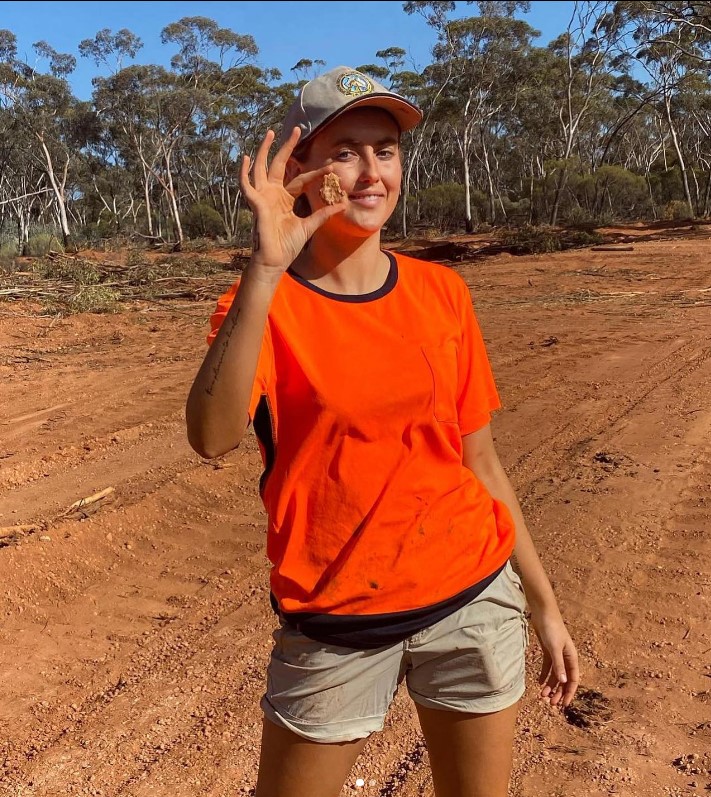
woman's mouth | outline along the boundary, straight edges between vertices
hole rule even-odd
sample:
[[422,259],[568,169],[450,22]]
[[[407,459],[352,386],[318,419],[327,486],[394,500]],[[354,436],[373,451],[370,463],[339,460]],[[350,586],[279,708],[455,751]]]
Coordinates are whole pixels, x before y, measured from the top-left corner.
[[383,194],[369,193],[353,193],[348,196],[350,202],[364,207],[369,208],[377,206],[384,198]]

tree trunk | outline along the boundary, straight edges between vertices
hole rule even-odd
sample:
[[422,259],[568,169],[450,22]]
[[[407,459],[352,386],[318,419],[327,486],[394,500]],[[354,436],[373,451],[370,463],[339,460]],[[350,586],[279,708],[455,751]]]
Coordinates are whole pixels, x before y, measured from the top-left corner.
[[709,171],[707,175],[707,179],[706,183],[704,199],[703,210],[703,216],[706,217],[710,214],[711,210],[711,171]]
[[665,92],[665,106],[667,121],[681,172],[685,198],[692,218],[695,218],[695,213],[690,191],[687,170],[672,117],[671,112],[670,96],[668,92]]
[[489,209],[490,223],[494,225],[496,218],[495,191],[493,182],[492,171],[489,160],[488,149],[485,142],[484,133],[482,129],[481,139],[484,164],[487,177],[487,188],[489,203]]
[[554,226],[557,224],[560,205],[564,188],[567,181],[567,163],[561,171],[558,177],[554,197],[554,201],[550,216],[550,225]]
[[464,183],[465,191],[465,229],[467,233],[473,233],[473,228],[471,206],[470,171],[469,160],[469,136],[468,127],[465,125],[462,150]]
[[649,193],[653,216],[654,220],[658,220],[658,216],[652,188],[650,172],[647,168],[645,175]]
[[57,180],[51,155],[41,135],[36,135],[39,141],[45,157],[46,169],[48,177],[54,193],[58,214],[58,219],[62,233],[63,242],[65,249],[69,248],[71,238],[64,195],[64,187],[66,183],[69,161],[69,156],[67,153],[67,158],[64,168],[63,178],[60,184]]
[[146,212],[148,235],[153,238],[153,220],[152,207],[150,197],[150,173],[145,163],[142,158],[143,173],[144,177],[143,182]]
[[408,234],[407,221],[409,192],[412,173],[415,164],[419,155],[419,150],[424,137],[422,132],[411,151],[407,167],[402,185],[401,195],[402,207],[402,235],[405,239]]
[[170,163],[170,153],[166,153],[165,158],[166,175],[167,181],[166,186],[170,210],[174,220],[177,239],[177,247],[181,248],[184,241],[184,236],[174,186],[172,175],[172,171]]

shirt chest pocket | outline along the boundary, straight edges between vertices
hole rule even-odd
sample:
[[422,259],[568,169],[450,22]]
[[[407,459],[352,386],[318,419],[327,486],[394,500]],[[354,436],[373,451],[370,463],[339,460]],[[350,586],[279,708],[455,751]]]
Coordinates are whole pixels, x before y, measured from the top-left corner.
[[458,423],[458,416],[456,402],[458,378],[457,359],[457,350],[454,342],[450,341],[441,345],[430,345],[422,346],[422,351],[429,367],[432,380],[433,412],[436,419],[441,422],[448,423]]

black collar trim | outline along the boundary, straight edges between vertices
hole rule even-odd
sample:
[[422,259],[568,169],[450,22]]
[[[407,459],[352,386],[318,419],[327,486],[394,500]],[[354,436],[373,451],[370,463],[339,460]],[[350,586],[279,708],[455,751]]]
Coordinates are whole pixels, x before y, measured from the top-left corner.
[[291,266],[286,272],[291,278],[305,287],[325,297],[338,301],[353,303],[363,303],[373,301],[382,298],[393,290],[398,280],[398,268],[396,259],[391,253],[386,251],[385,253],[390,262],[390,268],[384,284],[377,290],[364,294],[341,294],[328,291],[321,288],[307,280],[294,271]]

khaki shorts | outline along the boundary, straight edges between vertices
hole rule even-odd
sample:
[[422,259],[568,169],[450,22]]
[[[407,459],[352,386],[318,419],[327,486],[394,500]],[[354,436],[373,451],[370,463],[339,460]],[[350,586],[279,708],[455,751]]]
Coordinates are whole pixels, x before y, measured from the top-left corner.
[[360,650],[321,643],[312,640],[286,624],[274,632],[275,643],[267,673],[267,689],[261,704],[267,719],[309,740],[320,742],[342,742],[364,738],[383,728],[385,716],[399,684],[404,678],[411,698],[424,707],[469,713],[487,713],[501,710],[515,704],[523,695],[525,687],[525,650],[529,639],[524,611],[526,602],[519,577],[508,563],[499,576],[473,601],[453,614],[397,644],[371,650]]

